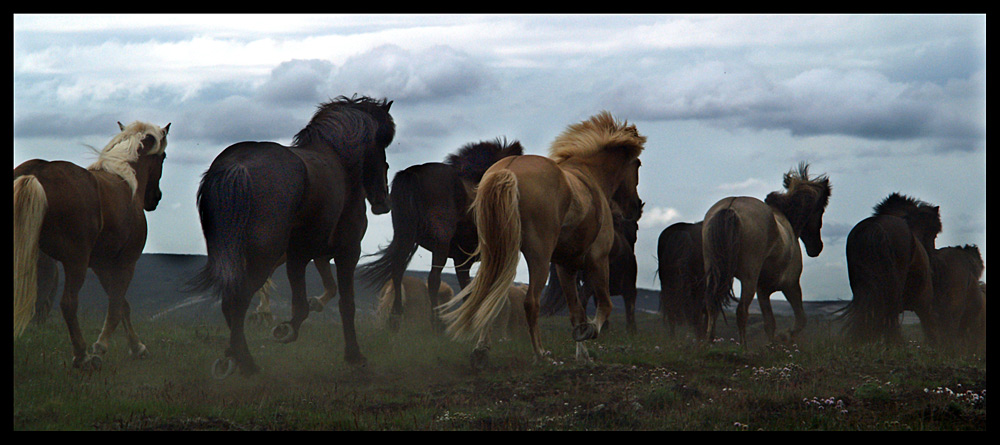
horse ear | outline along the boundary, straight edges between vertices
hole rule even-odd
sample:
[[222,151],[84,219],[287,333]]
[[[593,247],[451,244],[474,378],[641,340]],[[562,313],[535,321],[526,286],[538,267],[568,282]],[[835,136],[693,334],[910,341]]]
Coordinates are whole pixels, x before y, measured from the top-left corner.
[[386,112],[388,112],[389,111],[391,106],[393,103],[393,101],[391,100],[385,105],[384,110]]
[[119,121],[117,123],[120,129],[120,131],[124,131],[125,128],[123,124]]
[[172,124],[168,123],[165,127],[162,128],[163,132],[164,137],[165,136],[168,134],[170,125]]

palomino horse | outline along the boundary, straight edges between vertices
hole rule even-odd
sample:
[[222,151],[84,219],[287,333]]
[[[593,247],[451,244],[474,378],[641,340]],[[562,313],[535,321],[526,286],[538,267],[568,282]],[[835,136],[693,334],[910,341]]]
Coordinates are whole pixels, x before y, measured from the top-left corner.
[[962,247],[955,246],[936,249],[930,256],[934,294],[933,308],[941,331],[940,340],[956,351],[965,352],[985,352],[986,330],[985,294],[979,281],[984,271],[984,262],[977,246],[967,245]]
[[[361,276],[378,286],[388,282],[399,283],[419,245],[432,253],[432,267],[427,279],[427,289],[437,288],[441,282],[441,274],[448,258],[453,258],[460,287],[465,288],[470,282],[469,274],[477,241],[475,225],[468,210],[474,196],[474,190],[489,167],[504,157],[523,154],[521,143],[497,139],[467,144],[446,158],[445,163],[433,162],[411,166],[397,173],[393,179],[390,194],[392,209],[393,238],[389,245],[376,254],[379,258],[360,267]],[[395,328],[402,313],[401,301],[397,299],[393,302],[389,325],[391,329]],[[439,300],[436,295],[431,295],[431,307],[436,308],[446,300]],[[442,327],[437,313],[430,314],[433,327]],[[393,295],[402,295],[397,287]]]
[[[615,238],[612,250],[609,254],[609,291],[611,295],[621,295],[625,304],[627,333],[633,334],[637,332],[635,317],[635,305],[638,293],[636,283],[638,269],[634,249],[637,238],[638,225],[637,220],[641,215],[641,204],[639,215],[636,219],[627,219],[619,209],[614,200],[612,200],[612,208],[615,232]],[[549,282],[542,294],[540,313],[546,316],[554,315],[566,307],[566,300],[558,281],[556,266],[551,264],[549,274]],[[577,274],[578,292],[582,308],[586,311],[590,299],[597,300],[592,289],[581,284],[586,281],[582,272]]]
[[660,311],[663,322],[669,331],[669,336],[674,337],[677,324],[689,324],[699,338],[705,334],[704,287],[704,264],[702,248],[702,222],[693,223],[678,222],[664,229],[659,236],[657,251],[658,265],[657,274],[660,281]]
[[[569,126],[552,144],[549,157],[530,155],[508,157],[497,162],[484,175],[476,194],[473,206],[479,241],[477,250],[481,263],[478,273],[469,285],[444,306],[447,311],[442,317],[448,325],[447,331],[456,338],[479,338],[472,356],[473,367],[486,364],[490,327],[508,301],[507,292],[515,277],[520,251],[525,256],[529,272],[529,286],[524,305],[531,340],[536,359],[544,359],[549,354],[542,347],[538,326],[539,296],[546,282],[550,262],[557,264],[557,272],[570,309],[573,337],[577,342],[577,358],[590,360],[583,341],[596,338],[612,310],[608,286],[608,256],[612,248],[614,235],[610,198],[639,167],[638,157],[646,140],[633,125],[617,122],[609,112],[603,112],[583,122]],[[579,301],[574,281],[576,272],[583,269],[597,296],[597,316],[589,323]],[[633,197],[638,201],[636,188],[624,192]]]
[[78,295],[85,279],[88,267],[92,268],[109,297],[109,306],[103,329],[92,349],[93,354],[102,354],[107,351],[109,338],[120,323],[124,324],[132,356],[141,357],[148,355],[130,321],[130,308],[125,295],[146,240],[147,230],[145,211],[154,211],[162,195],[159,186],[170,124],[162,128],[144,122],[135,122],[127,126],[119,125],[121,131],[101,151],[98,160],[86,169],[65,161],[28,160],[13,170],[14,236],[14,333],[16,339],[32,317],[37,296],[37,269],[40,256],[45,255],[63,264],[65,278],[60,305],[69,332],[74,354],[73,367],[100,369],[101,358],[88,352],[77,317]]
[[222,310],[231,332],[230,343],[225,355],[228,360],[219,359],[213,367],[215,376],[223,378],[233,372],[235,364],[243,374],[254,374],[259,370],[248,350],[244,334],[245,315],[253,295],[266,281],[284,256],[292,294],[292,320],[276,326],[273,332],[279,342],[293,342],[310,310],[306,295],[304,276],[306,265],[314,259],[333,258],[336,263],[340,313],[343,321],[346,361],[353,364],[365,363],[356,339],[353,276],[360,254],[360,243],[367,227],[365,198],[371,203],[373,214],[385,214],[388,210],[385,150],[395,135],[395,124],[388,112],[392,102],[365,97],[347,98],[342,96],[320,106],[308,125],[295,136],[291,148],[272,142],[241,142],[228,147],[215,160],[203,177],[198,192],[198,207],[208,253],[208,263],[191,282],[195,289],[212,289],[222,299]]
[[[395,282],[386,282],[383,287],[374,316],[378,325],[388,326],[392,316],[393,307],[399,300],[402,307],[402,319],[397,319],[395,328],[398,328],[400,322],[410,322],[417,326],[434,327],[430,317],[434,316],[432,301],[447,301],[453,297],[454,291],[448,283],[441,282],[436,297],[432,299],[429,294],[427,286],[422,279],[405,274],[400,285],[396,287]],[[395,293],[398,288],[400,292],[398,299]]]
[[873,216],[863,219],[852,228],[846,240],[846,255],[849,280],[853,295],[852,300],[842,311],[848,337],[857,342],[866,342],[882,339],[896,343],[903,341],[899,318],[904,310],[911,310],[919,316],[925,337],[932,343],[937,341],[938,323],[932,308],[933,290],[929,253],[934,251],[935,238],[941,230],[939,208],[915,199],[894,193],[875,206]]
[[822,218],[832,190],[826,175],[809,179],[807,163],[801,163],[797,171],[790,171],[784,175],[783,185],[786,191],[769,193],[764,202],[752,197],[728,197],[719,201],[707,211],[703,224],[702,239],[706,281],[707,337],[713,339],[716,317],[733,296],[733,278],[740,279],[741,294],[736,312],[740,343],[747,348],[746,326],[749,306],[756,292],[764,321],[766,333],[771,340],[775,339],[775,322],[769,299],[773,292],[781,290],[794,310],[795,322],[788,335],[790,341],[804,328],[806,321],[799,281],[802,270],[801,239],[810,258],[818,256],[824,247],[821,238]]

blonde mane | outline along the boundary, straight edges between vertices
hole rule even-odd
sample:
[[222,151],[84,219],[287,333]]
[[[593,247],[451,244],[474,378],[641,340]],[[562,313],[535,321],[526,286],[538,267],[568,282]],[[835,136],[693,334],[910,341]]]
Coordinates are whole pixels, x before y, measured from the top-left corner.
[[549,157],[557,162],[561,162],[571,157],[585,157],[612,148],[627,150],[630,157],[638,157],[644,147],[647,137],[639,135],[635,125],[628,125],[627,121],[619,122],[607,111],[602,111],[589,119],[576,124],[571,125],[558,136],[551,146]]
[[88,167],[88,170],[97,171],[105,171],[118,176],[125,180],[134,195],[138,185],[134,169],[131,164],[137,161],[139,157],[138,149],[142,147],[142,139],[151,134],[156,140],[155,146],[146,153],[155,154],[163,153],[167,144],[162,129],[152,124],[136,121],[124,127],[120,133],[112,138],[99,154],[98,160]]

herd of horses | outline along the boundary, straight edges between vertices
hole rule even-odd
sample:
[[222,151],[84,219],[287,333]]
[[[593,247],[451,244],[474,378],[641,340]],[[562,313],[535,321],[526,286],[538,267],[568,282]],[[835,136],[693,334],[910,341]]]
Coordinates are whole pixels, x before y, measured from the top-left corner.
[[[209,259],[189,284],[191,290],[217,294],[230,333],[229,346],[211,368],[215,377],[259,372],[245,340],[244,327],[252,297],[267,289],[270,275],[284,263],[291,290],[291,318],[271,330],[276,342],[296,341],[303,321],[338,295],[347,363],[365,364],[355,329],[355,272],[384,289],[379,318],[395,331],[408,312],[419,313],[436,331],[477,342],[470,359],[476,368],[486,363],[491,342],[526,328],[536,360],[552,360],[540,339],[539,316],[568,308],[578,361],[590,361],[586,341],[599,337],[612,311],[611,294],[624,296],[629,331],[634,332],[637,224],[644,205],[638,194],[640,159],[647,139],[633,126],[604,111],[566,128],[551,144],[548,156],[525,154],[519,142],[499,139],[466,145],[444,160],[401,169],[389,184],[385,151],[396,134],[388,99],[342,96],[322,104],[288,147],[272,142],[239,142],[220,152],[203,176],[195,198]],[[137,122],[123,126],[88,169],[63,161],[30,160],[14,168],[14,335],[17,340],[32,318],[39,292],[51,292],[56,261],[63,264],[65,280],[59,305],[70,334],[76,368],[99,368],[110,336],[121,322],[134,357],[149,355],[132,326],[126,292],[146,240],[145,212],[156,209],[169,127]],[[806,163],[784,175],[784,191],[770,193],[763,201],[750,197],[725,197],[709,208],[702,222],[674,224],[662,231],[658,243],[660,310],[672,336],[678,325],[689,325],[699,339],[712,340],[718,315],[733,301],[741,344],[747,345],[748,306],[756,295],[768,337],[791,342],[806,324],[799,281],[802,270],[801,242],[813,258],[822,252],[821,221],[832,191],[828,176],[810,177]],[[858,223],[847,238],[847,261],[853,299],[843,312],[847,335],[855,340],[898,342],[902,338],[899,319],[904,309],[915,312],[930,343],[985,352],[985,289],[982,258],[975,246],[935,248],[934,241],[941,228],[938,207],[895,193],[876,205],[874,215]],[[76,316],[78,295],[88,268],[94,270],[110,301],[103,330],[95,344],[87,347]],[[367,221],[365,200],[374,214],[391,213],[394,236],[373,261],[358,267]],[[795,321],[788,333],[777,334],[768,296],[780,290],[794,309]],[[426,283],[403,275],[418,246],[432,252],[432,267]],[[306,297],[305,269],[313,261],[323,280],[325,294],[311,300]],[[448,257],[453,260],[461,289],[456,294],[440,279]],[[527,287],[513,283],[521,256],[529,269]],[[586,304],[595,300],[596,317],[587,319]],[[742,283],[739,299],[733,294],[733,279]],[[479,271],[470,279],[470,266],[479,261]]]

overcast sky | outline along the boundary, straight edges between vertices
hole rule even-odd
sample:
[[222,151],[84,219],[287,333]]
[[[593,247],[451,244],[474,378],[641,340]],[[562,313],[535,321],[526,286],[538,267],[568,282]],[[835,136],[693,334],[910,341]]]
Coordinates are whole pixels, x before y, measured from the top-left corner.
[[[233,142],[270,139],[285,144],[308,122],[318,103],[340,95],[360,94],[390,98],[398,132],[388,151],[390,174],[414,164],[440,160],[466,143],[503,137],[520,140],[528,153],[547,155],[549,143],[567,126],[605,109],[635,125],[648,139],[640,173],[640,194],[646,203],[637,248],[640,287],[659,288],[654,275],[657,236],[671,223],[700,221],[713,202],[732,194],[762,198],[781,187],[781,175],[801,161],[811,162],[811,172],[829,174],[834,190],[824,218],[822,255],[805,259],[802,283],[805,300],[850,299],[845,256],[845,236],[883,197],[898,191],[941,206],[943,229],[937,245],[977,244],[986,254],[985,15],[751,15],[668,16],[660,15],[349,15],[345,16],[253,15],[14,15],[14,166],[33,158],[69,160],[87,166],[96,158],[87,146],[102,148],[118,130],[117,122],[171,123],[160,206],[150,214],[146,253],[206,253],[194,201],[199,179],[216,155]],[[369,215],[369,228],[362,251],[370,255],[392,238],[391,217]],[[427,271],[431,256],[421,248],[410,267]],[[528,280],[523,260],[518,280]]]

